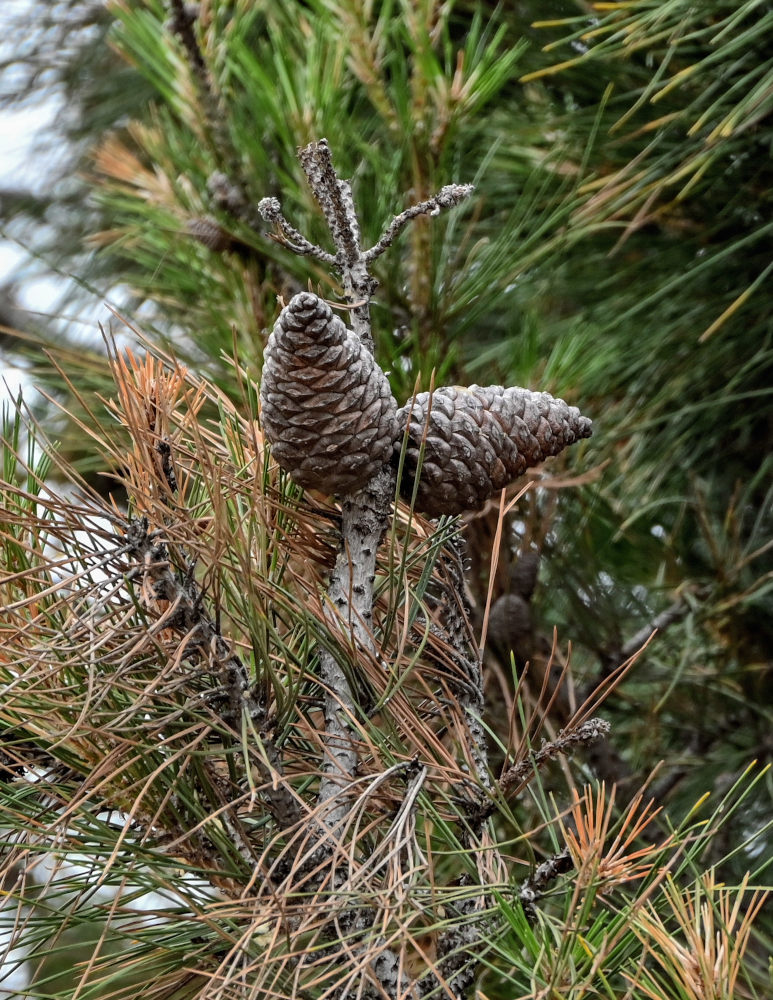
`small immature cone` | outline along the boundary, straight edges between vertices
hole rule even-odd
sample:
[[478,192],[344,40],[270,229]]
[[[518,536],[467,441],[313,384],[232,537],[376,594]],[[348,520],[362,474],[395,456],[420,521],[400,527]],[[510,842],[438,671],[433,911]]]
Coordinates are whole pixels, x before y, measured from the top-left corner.
[[265,349],[261,392],[262,426],[275,458],[297,484],[330,493],[351,493],[362,487],[389,461],[398,432],[396,418],[397,407],[386,377],[369,351],[322,299],[308,291],[295,296],[279,316]]
[[[495,493],[522,475],[524,471],[559,453],[567,446],[591,435],[591,422],[574,407],[545,393],[512,387],[474,385],[468,388],[448,387],[418,394],[397,412],[401,430],[408,437],[401,488],[406,499],[412,496],[423,439],[424,448],[415,508],[431,517],[479,509]],[[402,436],[396,446],[398,456],[403,443]]]
[[233,249],[237,241],[212,217],[206,216],[192,219],[187,223],[185,231],[188,235],[211,250],[219,253]]
[[532,617],[530,603],[519,594],[502,594],[491,606],[488,624],[487,643],[496,653],[503,664],[507,664],[512,651],[517,665],[522,667],[524,663],[531,660],[534,638]]

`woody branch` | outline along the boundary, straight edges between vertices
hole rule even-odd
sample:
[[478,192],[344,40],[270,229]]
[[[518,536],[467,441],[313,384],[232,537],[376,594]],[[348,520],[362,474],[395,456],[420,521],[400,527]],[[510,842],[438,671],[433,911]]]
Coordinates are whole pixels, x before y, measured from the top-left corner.
[[[362,250],[360,228],[349,182],[337,177],[327,141],[323,139],[299,150],[299,160],[327,222],[336,251],[333,255],[309,242],[283,215],[279,201],[274,198],[263,199],[257,207],[263,218],[276,226],[280,239],[289,250],[325,261],[340,273],[354,333],[371,356],[374,350],[369,304],[378,284],[369,272],[369,263],[387,248],[410,220],[421,214],[437,214],[442,209],[453,207],[473,191],[470,185],[448,185],[438,195],[406,210],[391,222],[373,249]],[[340,649],[352,648],[362,655],[377,655],[372,626],[373,590],[378,546],[387,527],[395,490],[394,474],[386,461],[362,487],[342,496],[341,545],[328,590],[330,618],[345,630],[346,639]],[[358,765],[357,752],[351,729],[357,706],[352,686],[342,663],[326,650],[321,651],[321,679],[324,690],[325,738],[328,756],[319,793],[320,803],[326,804],[326,820],[331,830],[343,823],[348,813],[346,785]]]

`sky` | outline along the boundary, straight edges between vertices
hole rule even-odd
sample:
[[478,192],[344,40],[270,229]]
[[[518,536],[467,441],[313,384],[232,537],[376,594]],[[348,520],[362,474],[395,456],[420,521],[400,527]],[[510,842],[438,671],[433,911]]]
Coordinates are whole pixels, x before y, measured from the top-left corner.
[[[25,186],[45,183],[45,168],[38,164],[31,179],[30,170],[36,159],[32,154],[36,138],[51,125],[58,111],[57,103],[53,101],[15,111],[0,108],[0,189]],[[62,291],[62,280],[37,274],[19,282],[18,299],[21,306],[32,311],[49,312]],[[17,43],[18,35],[12,26],[31,4],[31,0],[0,0],[0,59],[7,57],[10,47]],[[0,286],[13,275],[23,276],[25,265],[30,263],[30,253],[0,232]],[[8,391],[15,395],[20,385],[26,384],[23,373],[4,358],[0,349],[0,377],[5,384],[0,390],[0,397]]]
[[[52,125],[59,110],[58,100],[53,99],[18,110],[0,109],[0,188],[27,187],[42,187],[46,182],[46,168],[34,154],[35,139]],[[32,0],[0,0],[0,59],[8,58],[18,44],[18,30],[15,26],[33,4]],[[48,279],[23,284],[19,291],[24,306],[31,309],[49,306],[60,289],[52,287]],[[24,250],[0,236],[0,284],[29,256]]]
[[[0,109],[0,188],[10,188],[28,184],[30,164],[35,159],[31,154],[36,136],[52,124],[56,114],[56,106],[52,103],[15,112]],[[61,291],[61,282],[48,278],[38,278],[21,284],[19,291],[20,302],[26,309],[47,311]],[[0,285],[30,257],[27,251],[6,238],[0,241]],[[45,169],[40,170],[40,184],[45,182]]]
[[[60,97],[52,93],[45,100],[18,110],[0,109],[0,190],[19,188],[44,190],[50,178],[53,165],[51,144],[43,151],[35,146],[50,130],[62,108]],[[61,316],[61,300],[68,289],[68,279],[45,267],[45,262],[35,259],[28,249],[14,242],[12,224],[5,234],[0,228],[0,287],[14,277],[15,297],[20,306],[34,315]],[[0,61],[18,53],[23,40],[19,25],[40,0],[0,0]],[[100,340],[99,323],[110,323],[111,314],[105,303],[93,298],[84,301],[82,297],[75,316],[67,315],[68,334],[77,333],[90,342]],[[28,397],[33,391],[24,374],[3,352],[0,344],[0,399],[9,391],[15,396],[20,385]],[[3,80],[7,88],[11,79],[11,69]],[[53,5],[57,0],[42,0]]]

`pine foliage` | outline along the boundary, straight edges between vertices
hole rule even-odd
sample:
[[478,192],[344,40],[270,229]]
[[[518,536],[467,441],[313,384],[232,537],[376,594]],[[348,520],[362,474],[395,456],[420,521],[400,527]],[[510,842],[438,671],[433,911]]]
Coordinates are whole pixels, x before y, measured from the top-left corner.
[[[47,397],[32,411],[20,400],[5,413],[0,531],[0,798],[3,976],[22,970],[27,996],[289,997],[406,996],[724,998],[768,995],[771,927],[764,903],[770,863],[771,509],[770,167],[773,10],[759,1],[513,4],[332,0],[268,3],[115,0],[107,7],[68,0],[29,28],[29,57],[7,66],[33,95],[38,80],[65,79],[78,154],[89,145],[85,184],[29,203],[3,192],[2,216],[14,234],[24,212],[66,234],[52,261],[75,260],[83,297],[98,288],[142,320],[143,331],[116,315],[104,342],[86,348],[66,330],[3,333]],[[344,438],[325,478],[302,480],[306,445],[330,444],[324,398],[285,462],[269,410],[297,389],[277,385],[269,331],[297,298],[346,306],[328,325],[366,346],[340,374],[365,388],[388,459],[394,443],[393,401],[416,431],[393,450],[394,469],[340,480]],[[487,482],[468,491],[461,523],[436,504],[427,474],[458,490],[459,469],[430,448],[431,399],[466,399],[475,380],[547,390],[593,417],[594,434],[500,494],[499,456],[485,450]],[[371,252],[359,277],[301,156],[325,136],[358,207],[356,243]],[[331,494],[365,484],[370,513],[388,530],[375,546],[352,531],[363,503]],[[68,67],[67,13],[84,26],[81,75]],[[519,457],[551,453],[526,436]],[[51,77],[40,69],[58,49],[67,52]]]

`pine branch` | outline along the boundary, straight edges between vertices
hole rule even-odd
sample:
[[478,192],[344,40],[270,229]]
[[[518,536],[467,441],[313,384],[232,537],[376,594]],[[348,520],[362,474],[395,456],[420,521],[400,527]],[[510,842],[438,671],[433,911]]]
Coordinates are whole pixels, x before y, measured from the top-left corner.
[[566,846],[562,851],[545,860],[522,883],[519,896],[525,915],[529,923],[535,923],[537,918],[536,905],[550,883],[561,875],[571,871],[573,863],[569,850]]
[[[320,650],[320,679],[323,690],[324,743],[327,759],[323,765],[318,795],[321,819],[327,831],[312,859],[320,866],[328,852],[335,861],[335,848],[327,845],[346,830],[353,807],[354,781],[360,760],[352,729],[359,707],[353,681],[365,658],[379,658],[373,631],[373,588],[378,547],[388,526],[395,489],[395,474],[385,457],[384,465],[359,489],[342,497],[341,544],[328,589],[327,617],[341,637],[337,656],[327,649]],[[264,218],[275,223],[286,238],[288,249],[331,263],[340,272],[345,293],[350,304],[353,332],[371,356],[374,346],[368,304],[377,284],[367,271],[370,258],[361,250],[359,225],[349,183],[337,177],[327,142],[323,139],[299,150],[299,159],[329,227],[336,250],[334,258],[309,242],[287,222],[276,199],[264,199],[258,206]],[[398,953],[372,934],[367,944],[355,945],[355,952],[368,947],[366,963],[379,986],[366,985],[366,976],[358,990],[364,996],[396,997],[412,990]],[[267,356],[282,352],[284,329],[296,330],[301,338],[314,320],[312,305],[298,296],[283,313],[284,322],[267,349]],[[482,699],[479,662],[472,683],[475,710],[465,713],[473,734],[471,752],[479,782],[485,773],[485,753],[479,715]],[[291,375],[278,364],[276,379],[262,389],[265,417],[270,420],[275,394],[278,398]],[[366,908],[355,907],[347,918],[347,936],[353,933],[356,941],[368,933],[372,920]],[[332,343],[347,343],[345,335],[323,311],[316,322]],[[407,222],[421,212],[415,211],[398,218],[382,240],[381,252]],[[385,410],[384,419],[397,437],[392,410]],[[458,202],[452,197],[446,197],[434,207],[450,206]],[[438,988],[436,977],[430,974],[428,989]],[[340,876],[333,873],[334,888],[339,889]],[[304,456],[298,456],[302,477]],[[301,412],[294,420],[304,420]]]
[[607,735],[611,729],[609,723],[599,718],[593,718],[584,722],[576,728],[561,730],[555,740],[543,743],[539,750],[506,771],[502,776],[499,784],[501,793],[506,797],[516,796],[529,781],[539,767],[561,755],[571,754],[578,746],[593,743]]
[[217,91],[196,35],[194,27],[200,15],[199,5],[178,0],[169,0],[170,15],[167,23],[170,31],[177,36],[181,43],[200,93],[207,131],[214,150],[229,166],[239,161],[233,153],[233,146],[225,124],[226,119],[221,96]]
[[[474,914],[485,905],[485,897],[473,895],[448,905],[448,909],[455,918],[454,924],[440,935],[438,942],[438,951],[439,965],[444,978],[450,983],[456,997],[465,997],[475,980],[478,968],[477,958],[482,952],[481,945],[486,933],[487,926],[485,921],[474,919]],[[462,876],[459,881],[460,886],[470,885],[472,881],[469,876]]]
[[[248,187],[241,175],[241,161],[236,152],[226,123],[227,118],[223,99],[213,79],[197,37],[195,27],[201,13],[199,3],[186,3],[181,0],[169,0],[170,15],[167,21],[168,28],[180,41],[199,93],[203,111],[205,132],[214,153],[227,172],[215,171],[209,178],[208,189],[216,205],[257,233],[263,236],[258,218],[246,192]],[[248,256],[252,256],[253,250],[236,239],[228,249],[237,249]],[[194,230],[193,238],[200,238]]]
[[[331,606],[331,617],[339,622],[354,645],[368,655],[375,654],[372,626],[373,585],[377,548],[387,528],[395,486],[394,474],[386,465],[364,488],[343,498],[342,546],[333,571],[328,593]],[[299,160],[327,222],[336,250],[333,261],[341,274],[345,293],[350,303],[353,330],[363,345],[372,353],[374,343],[370,324],[369,301],[377,285],[368,272],[368,256],[360,249],[360,228],[349,182],[338,178],[327,141],[323,139],[299,150]],[[331,759],[319,792],[320,803],[331,803],[340,793],[339,785],[354,773],[358,758],[350,733],[350,719],[354,718],[356,700],[344,670],[328,652],[322,652],[321,679],[326,691],[324,708],[328,749]],[[306,253],[323,254],[285,221],[276,199],[264,199],[260,206],[265,218],[278,224],[290,241]],[[333,828],[343,821],[347,810],[342,798],[326,815]],[[459,199],[448,196],[433,204],[435,208],[452,207]],[[395,233],[419,212],[402,216],[394,225]]]
[[264,793],[275,819],[281,828],[289,828],[300,820],[300,810],[288,784],[274,779],[282,773],[281,756],[271,734],[273,724],[268,707],[250,680],[244,663],[232,649],[204,608],[203,596],[191,574],[183,582],[172,572],[164,543],[159,532],[151,532],[145,517],[130,522],[126,536],[126,552],[139,562],[129,577],[142,577],[150,583],[156,596],[169,602],[172,610],[165,621],[165,626],[174,629],[184,637],[186,650],[198,653],[219,667],[223,683],[221,697],[226,701],[225,719],[238,733],[241,728],[242,711],[245,711],[255,731],[260,733],[263,753],[253,754],[253,762],[264,777]]
[[193,27],[197,20],[200,12],[197,4],[185,3],[181,0],[170,0],[170,7],[169,28],[182,42],[190,63],[203,87],[208,90],[210,83],[207,68],[197,41]]

